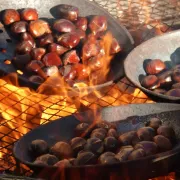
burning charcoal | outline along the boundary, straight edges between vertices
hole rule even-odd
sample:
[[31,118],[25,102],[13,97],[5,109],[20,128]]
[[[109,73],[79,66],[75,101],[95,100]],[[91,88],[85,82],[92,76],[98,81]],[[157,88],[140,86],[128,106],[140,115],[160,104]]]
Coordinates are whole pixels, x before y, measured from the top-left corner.
[[41,155],[44,154],[48,153],[49,148],[47,142],[44,141],[44,140],[36,139],[38,140],[34,140],[30,143],[29,150],[32,154],[32,155],[36,157]]
[[71,158],[73,153],[72,150],[71,146],[67,143],[65,142],[59,141],[61,142],[57,142],[51,149],[51,153],[60,159],[69,158]]
[[160,88],[156,89],[152,92],[154,92],[160,94],[165,94],[167,91],[164,89],[158,89]]
[[39,38],[39,46],[43,47],[44,46],[45,46],[54,42],[54,39],[51,33],[47,34],[46,34]]
[[48,66],[57,66],[62,65],[62,64],[61,60],[57,53],[53,52],[49,53],[47,53],[43,58],[42,60],[45,65]]
[[119,161],[115,156],[115,154],[111,152],[106,152],[102,154],[99,158],[99,163],[102,164],[112,164],[120,162]]
[[144,150],[142,149],[135,149],[137,150],[132,151],[129,156],[128,159],[129,160],[133,160],[141,158],[146,156],[144,155],[146,155]]
[[172,78],[174,82],[179,83],[180,81],[180,69],[175,69],[172,74]]
[[45,154],[40,156],[35,160],[37,161],[38,160],[43,162],[51,166],[57,163],[58,161],[57,157],[53,155],[49,154]]
[[59,55],[61,55],[68,51],[68,48],[66,48],[58,44],[54,43],[50,44],[48,47],[48,51],[51,52],[55,52]]
[[22,55],[20,54],[15,54],[17,55],[13,58],[12,62],[14,66],[15,65],[18,69],[24,69],[26,66],[31,60],[31,55],[30,57],[29,53],[27,53]]
[[97,160],[96,156],[91,152],[83,152],[85,153],[81,153],[75,160],[74,164],[78,166],[81,165],[88,165],[95,164]]
[[36,9],[31,8],[28,8],[24,9],[21,13],[21,18],[26,21],[33,21],[38,19],[38,13]]
[[180,89],[180,83],[176,83],[172,85],[172,89]]
[[144,127],[139,129],[138,128],[137,134],[140,140],[143,141],[151,141],[156,134],[154,133],[156,133],[154,129],[150,127]]
[[142,86],[149,89],[155,89],[159,87],[160,85],[159,79],[154,75],[149,75],[145,77],[144,77],[141,83]]
[[97,138],[89,138],[87,141],[87,142],[84,148],[86,150],[88,150],[94,153],[95,154],[101,154],[104,150],[103,141]]
[[44,162],[40,160],[36,160],[33,162],[35,165],[46,166],[48,165],[47,162]]
[[73,138],[70,142],[70,144],[75,155],[76,155],[80,152],[79,151],[83,150],[86,143],[86,140],[84,138],[78,137]]
[[32,21],[30,22],[29,27],[29,31],[31,35],[35,38],[39,37],[47,33],[47,34],[50,33],[51,33],[51,31],[49,25],[46,21],[38,19],[39,20]]
[[118,42],[115,38],[113,38],[110,51],[111,54],[115,54],[121,51],[121,48]]
[[118,138],[118,134],[116,130],[112,128],[108,130],[107,136],[110,137],[115,137],[117,139]]
[[107,30],[107,20],[105,16],[94,16],[91,21],[90,20],[89,27],[90,29],[93,34],[96,34],[100,32],[103,32]]
[[130,154],[134,149],[132,146],[122,146],[118,152],[115,157],[121,162],[128,160],[128,158]]
[[21,38],[20,36],[22,43],[24,41],[28,41],[34,49],[36,46],[36,44],[33,37],[31,36],[32,35],[26,32],[23,33],[21,33]]
[[89,124],[85,123],[81,123],[77,125],[75,129],[75,132],[76,136],[81,136],[88,131],[89,127]]
[[145,70],[147,74],[152,75],[156,75],[166,68],[166,66],[164,62],[162,60],[158,59],[153,59],[155,60],[148,61],[145,65]]
[[99,131],[99,133],[97,130],[96,132],[92,132],[90,137],[93,138],[97,138],[103,140],[104,140],[106,136],[107,135],[103,133]]
[[64,19],[59,19],[55,21],[53,26],[54,30],[59,31],[57,32],[64,33],[71,32],[75,31],[76,27],[75,26],[71,21]]
[[86,35],[86,34],[83,30],[79,29],[76,29],[75,31],[77,35],[78,35],[80,39],[85,39]]
[[157,133],[158,135],[162,135],[169,139],[170,139],[170,140],[175,138],[175,133],[172,127],[167,126],[163,125],[164,126],[160,126],[157,130]]
[[161,135],[158,135],[154,137],[154,141],[157,145],[160,152],[162,152],[167,151],[172,149],[172,145],[169,139]]
[[36,83],[40,83],[40,84],[44,82],[44,79],[41,77],[37,75],[33,75],[29,77],[29,81]]
[[11,31],[16,34],[26,32],[27,31],[28,23],[24,21],[20,21],[13,23],[11,26]]
[[115,151],[118,147],[118,140],[116,138],[112,137],[106,137],[104,140],[104,146],[106,151],[110,151],[115,152]]
[[178,48],[172,53],[170,57],[173,64],[175,65],[180,64],[180,47]]
[[74,68],[77,73],[77,80],[84,80],[89,77],[89,71],[88,67],[85,66],[85,65],[78,63],[74,65]]
[[163,86],[167,87],[165,86],[169,86],[172,82],[171,74],[172,76],[172,70],[168,70],[163,72],[157,76],[161,85],[161,87]]
[[135,145],[134,149],[136,150],[137,149],[143,149],[146,155],[149,156],[147,155],[152,155],[156,153],[157,151],[157,147],[156,143],[148,141],[141,141],[143,142],[139,142],[139,143]]
[[3,21],[5,25],[8,25],[18,21],[20,21],[20,16],[18,12],[19,11],[17,11],[14,9],[6,9],[3,15]]
[[102,121],[97,123],[96,122],[96,127],[99,128],[105,128],[103,129],[109,130],[111,128],[116,129],[116,126],[113,124],[108,122]]
[[46,52],[46,49],[42,48],[36,48],[32,49],[31,53],[32,59],[37,60],[41,60],[43,56]]
[[55,164],[53,165],[56,166],[60,168],[72,167],[71,166],[73,165],[68,161],[70,160],[64,159],[59,161]]
[[165,92],[165,95],[170,96],[176,97],[180,97],[180,89],[173,89],[169,90],[166,94]]
[[15,50],[17,54],[23,54],[30,53],[32,49],[33,48],[31,43],[28,41],[23,41],[18,44],[17,45]]
[[72,50],[66,53],[65,54],[63,57],[63,61],[64,65],[71,64],[75,64],[79,62],[80,60],[80,59],[77,54],[76,51],[77,50]]
[[87,30],[87,24],[88,22],[86,17],[78,17],[76,21],[75,20],[75,24],[77,28],[82,30],[85,31]]
[[154,129],[156,130],[162,125],[162,121],[160,119],[156,118],[151,118],[149,121],[148,126],[149,126]]
[[59,17],[67,19],[71,21],[73,21],[77,20],[78,15],[79,13],[79,9],[77,7],[70,5],[64,4],[60,4],[62,5],[58,5],[56,10],[59,16]]
[[62,35],[57,38],[57,42],[61,45],[67,48],[72,48],[76,47],[79,43],[80,42],[80,38],[76,32],[69,32],[71,33],[66,33]]
[[59,74],[59,70],[57,66],[52,66],[44,68],[44,70],[45,74],[49,77],[51,77]]

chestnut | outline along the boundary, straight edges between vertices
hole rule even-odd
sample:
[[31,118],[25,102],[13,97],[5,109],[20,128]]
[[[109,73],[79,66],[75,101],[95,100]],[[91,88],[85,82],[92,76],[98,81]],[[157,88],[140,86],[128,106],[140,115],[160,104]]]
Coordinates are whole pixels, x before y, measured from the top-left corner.
[[118,140],[116,138],[112,137],[106,137],[104,140],[104,146],[106,151],[110,151],[115,152],[115,151],[118,147]]
[[145,66],[145,70],[147,74],[152,75],[156,75],[166,68],[166,66],[164,62],[162,60],[158,59],[153,59],[155,60],[152,60],[146,63]]
[[102,154],[99,158],[99,163],[102,164],[112,164],[120,162],[119,161],[115,156],[115,154],[111,152],[106,152]]
[[66,33],[62,35],[57,38],[57,42],[61,45],[67,48],[72,48],[76,47],[79,43],[80,42],[80,38],[76,32],[69,32],[71,33]]
[[140,140],[143,141],[151,141],[156,134],[155,130],[153,128],[149,127],[143,127],[137,130],[137,134]]
[[77,18],[79,13],[79,9],[77,7],[70,5],[64,4],[60,4],[62,5],[59,5],[55,8],[57,8],[56,10],[59,16],[59,17],[67,19],[71,21],[73,21],[77,20]]
[[64,54],[63,59],[62,58],[63,62],[64,65],[71,64],[75,64],[79,62],[80,60],[79,56],[77,54],[76,50],[72,50]]
[[160,119],[153,117],[155,118],[151,118],[149,121],[148,126],[156,130],[162,125],[162,121]]
[[32,60],[29,64],[28,62],[26,69],[31,72],[38,72],[39,70],[40,69],[44,67],[44,64],[40,61],[36,60]]
[[112,123],[107,122],[103,121],[99,121],[101,122],[97,122],[96,125],[97,128],[103,128],[107,130],[109,130],[111,128],[116,129],[116,126]]
[[172,74],[172,78],[174,82],[179,83],[180,81],[180,69],[175,69]]
[[90,20],[89,27],[90,29],[93,34],[97,34],[97,33],[106,31],[107,29],[107,20],[105,16],[95,16]]
[[53,76],[58,75],[59,74],[59,70],[57,66],[50,66],[43,69],[44,73],[45,71],[46,76],[50,77]]
[[170,96],[176,97],[180,97],[180,89],[173,89],[169,90],[169,91],[165,93],[165,95]]
[[33,162],[35,165],[46,166],[48,165],[47,162],[42,162],[44,161],[38,160],[37,159]]
[[42,36],[38,39],[39,41],[39,46],[41,47],[45,46],[54,42],[54,39],[51,33],[47,34],[46,34]]
[[144,157],[146,156],[144,155],[146,155],[144,150],[139,148],[139,149],[134,150],[129,154],[128,159],[129,160],[133,160],[138,159]]
[[32,48],[32,44],[28,41],[23,41],[19,43],[18,43],[16,47],[15,52],[18,54],[23,54],[30,53],[33,47]]
[[75,31],[77,35],[77,37],[78,35],[80,39],[85,39],[86,35],[86,34],[83,30],[79,29],[76,29]]
[[55,21],[53,25],[53,29],[61,33],[64,33],[71,32],[75,31],[76,27],[75,26],[71,21],[64,19],[59,19]]
[[16,34],[26,32],[27,31],[28,23],[24,21],[20,21],[13,23],[11,26],[11,31]]
[[49,52],[51,53],[47,53],[46,56],[45,54],[42,60],[45,65],[48,66],[57,66],[62,65],[62,63],[61,59],[56,52]]
[[116,130],[112,128],[110,128],[107,133],[108,138],[109,137],[113,137],[118,138],[118,134]]
[[32,35],[26,32],[25,32],[23,33],[22,33],[20,38],[22,42],[24,41],[28,41],[32,46],[34,49],[36,46],[36,44],[32,36],[30,36]]
[[97,71],[98,70],[102,68],[103,66],[103,59],[101,54],[97,54],[99,55],[92,57],[88,59],[88,64],[87,62],[89,69],[90,67],[91,72]]
[[51,43],[48,47],[48,51],[51,52],[55,52],[59,55],[61,55],[68,51],[68,48],[66,48],[60,45],[55,43]]
[[14,9],[6,9],[3,15],[3,21],[5,25],[9,25],[15,22],[20,21],[20,14],[18,13],[19,12]]
[[29,31],[31,35],[35,38],[39,37],[47,33],[47,34],[50,33],[51,33],[51,31],[49,25],[46,21],[38,19],[39,20],[32,21],[30,22],[29,27]]
[[75,24],[77,28],[82,30],[85,31],[87,30],[87,24],[88,22],[86,17],[78,17],[76,21],[75,20]]
[[107,129],[103,128],[97,128],[93,130],[92,133],[96,133],[97,132],[101,133],[105,135],[107,134]]
[[156,144],[157,144],[159,151],[164,152],[162,151],[167,151],[172,149],[172,145],[169,139],[161,135],[158,135],[153,138],[153,139]]
[[56,166],[60,168],[72,167],[71,166],[73,165],[68,161],[70,160],[64,159],[59,161],[55,164],[53,165]]
[[85,145],[84,149],[92,152],[95,154],[101,154],[104,150],[103,141],[97,138],[89,138],[87,141],[86,145]]
[[153,75],[147,75],[149,76],[145,76],[141,82],[141,85],[146,88],[151,89],[155,89],[159,87],[160,85],[159,78],[158,80],[157,76]]
[[163,86],[168,86],[172,83],[172,79],[171,74],[172,76],[172,70],[168,70],[163,72],[157,76],[162,87]]
[[180,83],[177,83],[173,84],[171,88],[174,89],[180,89]]
[[74,164],[75,162],[75,158],[71,158],[67,160],[69,161],[71,165],[76,165]]
[[160,126],[157,130],[157,134],[159,135],[162,135],[166,137],[166,138],[173,139],[175,138],[175,133],[172,127],[164,125]]
[[90,137],[93,138],[98,138],[102,140],[104,140],[104,139],[106,136],[106,134],[99,132],[101,131],[98,132],[97,130],[96,132],[92,132]]
[[33,75],[28,78],[30,82],[37,83],[41,84],[42,82],[43,84],[44,80],[41,76],[35,75]]
[[79,155],[78,156],[75,160],[74,163],[76,166],[84,165],[88,165],[95,164],[97,160],[96,155],[91,152],[85,152],[83,153],[82,153]]
[[77,80],[84,80],[89,77],[89,72],[90,74],[88,67],[82,64],[78,63],[74,65],[74,68],[77,73]]
[[110,52],[111,54],[115,54],[121,51],[121,48],[118,42],[114,37],[112,40],[111,48],[110,46]]
[[31,8],[28,8],[24,9],[21,13],[21,18],[26,21],[33,21],[38,19],[38,13],[36,9]]
[[71,158],[73,153],[71,146],[67,143],[65,142],[60,141],[58,142],[53,146],[52,147],[50,151],[51,151],[51,153],[60,159],[67,158]]
[[157,88],[159,89],[154,89],[153,92],[160,94],[165,94],[167,91],[164,89],[163,89]]
[[156,153],[157,151],[157,147],[156,143],[149,141],[143,141],[139,142],[139,143],[135,145],[134,149],[136,150],[137,149],[143,149],[146,155],[149,156],[147,155],[152,155]]
[[46,52],[46,49],[44,48],[36,48],[32,49],[31,53],[32,59],[37,60],[41,60],[43,56]]
[[39,160],[37,161],[41,161],[46,164],[51,166],[57,163],[58,162],[58,158],[56,156],[49,154],[45,154],[43,155],[42,155],[38,157],[37,157],[36,161]]
[[76,155],[80,152],[79,151],[83,150],[86,143],[86,140],[84,138],[78,137],[74,137],[76,138],[71,139],[70,144],[75,155]]
[[75,132],[76,136],[81,136],[88,131],[89,127],[89,124],[85,123],[81,123],[77,125],[75,129]]
[[49,148],[47,142],[43,140],[39,139],[35,139],[37,140],[34,140],[30,143],[29,148],[29,150],[33,156],[37,156],[36,157],[41,155],[44,154],[48,153]]

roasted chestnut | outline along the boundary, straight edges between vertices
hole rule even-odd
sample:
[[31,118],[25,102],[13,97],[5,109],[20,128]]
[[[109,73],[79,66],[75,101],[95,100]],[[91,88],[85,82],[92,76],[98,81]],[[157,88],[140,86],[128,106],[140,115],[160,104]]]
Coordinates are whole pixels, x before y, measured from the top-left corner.
[[172,76],[172,70],[168,70],[163,72],[157,76],[161,85],[161,87],[164,86],[168,86],[172,83],[172,79],[171,74]]
[[143,141],[139,142],[139,143],[135,145],[134,149],[136,150],[137,149],[143,149],[146,155],[149,156],[147,155],[152,155],[156,153],[157,151],[157,147],[156,143],[149,141]]
[[171,149],[172,149],[172,145],[169,139],[161,135],[158,135],[153,138],[155,143],[157,144],[159,151],[164,152],[162,151],[167,151]]
[[22,33],[27,31],[28,23],[24,21],[20,21],[13,23],[11,26],[11,31],[14,33],[19,34],[17,33]]
[[173,139],[175,138],[175,133],[172,127],[167,126],[163,125],[164,126],[160,126],[157,130],[157,134],[160,135],[162,135],[166,137],[166,138]]
[[114,137],[106,137],[104,140],[104,146],[106,151],[110,151],[115,152],[117,149],[119,144],[117,139]]
[[49,52],[51,53],[47,53],[46,56],[45,54],[42,60],[45,65],[48,66],[57,66],[62,65],[62,62],[60,58],[56,52]]
[[21,38],[20,36],[22,43],[24,41],[28,41],[32,46],[34,49],[36,46],[36,44],[32,36],[30,36],[32,35],[26,32],[25,32],[21,34]]
[[21,13],[21,18],[24,20],[29,21],[33,21],[38,19],[38,13],[36,9],[31,8],[28,8],[24,9]]
[[141,82],[141,85],[146,88],[151,89],[155,89],[159,87],[160,85],[159,78],[158,80],[157,76],[153,75],[147,75],[149,76],[145,76]]
[[66,48],[58,44],[54,43],[50,44],[48,47],[48,51],[51,52],[55,52],[59,55],[61,55],[68,51],[68,48]]
[[71,158],[73,153],[71,146],[67,143],[65,142],[60,141],[58,142],[52,147],[50,151],[51,151],[51,153],[60,159],[69,158]]
[[70,5],[64,4],[60,4],[62,5],[58,5],[56,8],[57,14],[58,12],[59,17],[67,19],[71,21],[73,21],[77,20],[78,15],[79,13],[79,9],[77,7]]
[[137,134],[140,140],[143,141],[152,141],[154,136],[156,135],[156,133],[154,129],[150,127],[143,127],[139,129],[138,128]]
[[49,165],[47,163],[40,160],[35,160],[33,163],[37,165],[45,166]]
[[76,21],[75,20],[75,24],[77,28],[82,30],[85,31],[87,30],[87,24],[88,22],[86,17],[78,17]]
[[101,127],[95,129],[91,132],[94,133],[98,132],[101,133],[105,135],[107,134],[107,129],[103,128],[99,128]]
[[180,97],[180,89],[173,89],[169,90],[169,91],[165,93],[165,95],[170,96],[176,97]]
[[75,129],[75,132],[76,136],[83,136],[83,134],[84,134],[88,131],[89,127],[89,124],[85,123],[81,123],[77,125]]
[[36,60],[32,60],[29,64],[28,62],[26,69],[31,72],[38,72],[42,67],[43,69],[44,65],[41,61]]
[[43,69],[43,70],[48,77],[51,77],[59,74],[59,70],[57,66],[50,66]]
[[107,122],[103,121],[99,121],[101,122],[97,122],[96,125],[97,128],[103,128],[107,130],[109,130],[111,128],[116,129],[116,126],[112,123]]
[[166,66],[164,62],[162,60],[158,59],[153,59],[155,60],[148,61],[145,65],[145,70],[147,74],[151,75],[155,75],[159,73],[166,68]]
[[75,31],[76,28],[74,24],[70,21],[66,19],[58,19],[60,20],[56,20],[53,25],[53,29],[61,33],[64,33],[71,32]]
[[130,154],[129,153],[128,160],[133,160],[141,158],[145,156],[146,155],[144,150],[142,149],[135,149],[137,150],[133,150]]
[[31,53],[32,59],[37,60],[41,60],[43,56],[46,52],[46,49],[42,48],[36,48],[32,49]]
[[33,75],[29,77],[29,81],[35,83],[39,83],[40,84],[44,82],[44,80],[41,76],[35,75]]
[[172,85],[172,89],[180,89],[180,83],[176,83]]
[[41,36],[47,33],[47,34],[50,33],[51,33],[51,31],[49,25],[46,21],[38,19],[39,20],[32,21],[30,22],[29,27],[29,31],[34,38],[40,37]]
[[73,138],[70,142],[70,144],[75,155],[76,155],[80,152],[79,151],[83,150],[86,143],[86,140],[84,138],[78,137]]
[[3,21],[5,25],[8,25],[18,21],[20,21],[20,14],[18,13],[19,12],[14,9],[6,9],[3,15]]
[[87,141],[86,145],[85,145],[84,149],[92,152],[95,154],[101,154],[104,150],[103,141],[97,138],[89,138]]
[[160,94],[165,94],[167,91],[164,89],[163,89],[157,88],[159,89],[154,89],[153,92]]
[[71,166],[73,165],[68,161],[70,160],[64,159],[59,161],[55,164],[53,165],[56,166],[60,168],[72,167]]
[[120,162],[119,161],[115,156],[115,154],[111,152],[106,152],[102,154],[99,158],[99,163],[102,164],[112,164]]
[[78,35],[80,39],[85,39],[86,35],[86,34],[83,30],[79,29],[76,29],[75,31],[77,35],[77,37]]
[[72,50],[70,51],[66,53],[65,52],[65,56],[64,54],[62,61],[63,59],[63,63],[64,65],[71,64],[75,64],[79,62],[80,60],[79,56],[77,54],[76,50]]
[[116,130],[112,128],[108,130],[107,135],[109,137],[113,137],[118,138],[118,134]]
[[17,54],[23,54],[30,53],[32,49],[33,48],[31,43],[28,41],[23,41],[18,44],[17,45],[15,51]]
[[156,118],[151,118],[149,121],[148,126],[149,126],[154,129],[156,130],[162,125],[162,121],[160,119]]
[[54,42],[54,39],[51,33],[47,34],[46,34],[39,38],[39,46],[43,47],[44,46],[45,46]]
[[46,164],[51,165],[49,166],[56,164],[58,162],[58,158],[56,156],[49,154],[45,154],[40,156],[36,159],[36,161],[34,162],[41,161]]
[[174,82],[179,83],[180,81],[180,69],[175,69],[172,74],[172,78]]
[[38,139],[37,140],[33,140],[30,144],[29,146],[29,150],[33,156],[37,156],[36,157],[41,155],[44,154],[48,153],[49,148],[47,142],[43,141],[45,140]]
[[103,139],[107,136],[105,134],[97,131],[96,132],[92,132],[90,137],[93,138],[98,138],[102,140],[105,140]]

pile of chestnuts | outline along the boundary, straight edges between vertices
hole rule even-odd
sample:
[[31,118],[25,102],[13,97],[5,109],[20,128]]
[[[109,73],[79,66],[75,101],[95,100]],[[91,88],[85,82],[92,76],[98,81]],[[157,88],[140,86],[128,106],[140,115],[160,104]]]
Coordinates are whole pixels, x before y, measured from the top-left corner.
[[141,85],[144,87],[157,93],[169,96],[180,97],[180,48],[178,48],[172,53],[171,58],[171,63],[169,60],[169,64],[167,64],[161,60],[159,59],[150,59],[145,61],[144,64],[144,69],[147,74],[141,81]]
[[175,133],[173,128],[162,124],[161,120],[157,118],[151,118],[148,122],[146,126],[141,128],[136,131],[132,131],[124,133],[119,133],[117,129],[115,124],[102,121],[95,124],[81,123],[77,125],[74,132],[76,136],[68,141],[61,141],[57,142],[51,147],[43,140],[38,139],[31,142],[29,148],[30,153],[34,158],[34,164],[38,165],[47,166],[47,165],[54,166],[63,167],[78,166],[98,164],[112,164],[121,162],[129,160],[133,160],[156,154],[157,153],[163,152],[171,150],[176,143]]
[[[18,11],[14,9],[5,9],[3,16],[3,22],[6,28],[9,29],[12,35],[18,42],[15,49],[14,57],[12,60],[13,65],[28,75],[30,81],[39,83],[43,83],[47,78],[58,74],[63,77],[65,81],[71,85],[75,82],[78,81],[88,80],[89,75],[101,69],[104,63],[103,58],[106,54],[104,47],[102,44],[103,39],[107,34],[108,23],[106,17],[101,15],[92,16],[91,18],[79,16],[79,9],[71,5],[61,4],[56,7],[56,12],[58,16],[58,19],[54,19],[49,22],[39,18],[37,10],[32,8],[28,8]],[[112,36],[109,53],[113,56],[121,50],[121,48],[116,39]]]

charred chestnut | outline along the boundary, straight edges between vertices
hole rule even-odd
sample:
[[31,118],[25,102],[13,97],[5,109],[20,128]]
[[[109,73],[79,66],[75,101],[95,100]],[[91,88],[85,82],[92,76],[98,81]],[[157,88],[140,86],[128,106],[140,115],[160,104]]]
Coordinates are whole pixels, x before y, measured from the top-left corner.
[[62,62],[60,58],[57,53],[53,52],[49,52],[51,53],[47,53],[46,56],[45,54],[42,60],[45,65],[48,66],[57,66],[62,65]]
[[79,56],[77,54],[76,50],[72,50],[66,53],[65,54],[63,57],[63,63],[64,65],[71,64],[75,64],[79,62],[80,60]]
[[31,53],[32,59],[37,60],[41,60],[43,56],[46,52],[46,49],[42,48],[36,48],[32,49]]
[[146,155],[144,150],[142,149],[137,149],[133,151],[132,151],[129,156],[128,159],[129,160],[133,160],[141,158],[145,156]]
[[143,141],[151,141],[156,134],[155,130],[153,128],[149,127],[145,127],[138,129],[137,134],[140,140]]
[[86,143],[86,140],[84,138],[78,137],[73,138],[70,142],[70,144],[75,155],[77,155],[79,151],[83,150]]
[[58,44],[54,43],[50,44],[48,47],[48,51],[51,52],[55,52],[59,55],[61,55],[68,51],[68,48],[66,48]]
[[24,9],[21,13],[21,18],[24,20],[29,21],[33,21],[38,19],[38,13],[36,9],[31,8],[28,8]]
[[59,161],[55,164],[53,165],[56,166],[60,168],[72,167],[71,166],[73,165],[68,161],[70,160],[64,159]]
[[53,43],[54,39],[51,33],[47,34],[46,34],[39,38],[39,46],[41,46],[42,47],[47,45]]
[[102,164],[112,164],[120,162],[119,161],[115,156],[115,154],[111,152],[106,152],[102,154],[99,158],[99,163]]
[[118,140],[116,138],[112,137],[106,137],[104,140],[104,146],[106,151],[110,151],[114,152],[118,147]]
[[18,21],[20,21],[20,14],[18,13],[19,12],[14,9],[6,9],[3,15],[3,21],[5,25],[8,25]]
[[85,31],[86,31],[87,27],[87,24],[88,22],[86,17],[78,17],[76,21],[75,20],[75,24],[77,28],[82,30]]
[[159,78],[158,80],[157,76],[153,75],[147,75],[149,76],[145,76],[141,82],[141,85],[146,88],[151,89],[155,89],[159,87],[160,85]]
[[27,30],[28,25],[27,22],[23,21],[19,21],[14,23],[11,25],[11,31],[16,34],[26,32]]
[[49,154],[45,154],[40,156],[36,159],[36,163],[38,161],[42,161],[42,162],[51,166],[52,165],[56,164],[58,162],[58,158],[56,156]]

